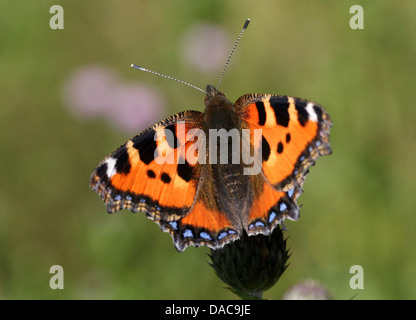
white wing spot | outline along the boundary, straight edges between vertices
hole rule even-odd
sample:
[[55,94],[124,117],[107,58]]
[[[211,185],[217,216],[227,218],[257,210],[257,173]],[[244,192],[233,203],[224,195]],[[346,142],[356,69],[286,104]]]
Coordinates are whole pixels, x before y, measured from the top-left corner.
[[116,159],[111,157],[110,157],[106,160],[107,168],[107,174],[108,178],[111,178],[116,172],[115,167],[116,163]]
[[315,105],[311,102],[309,102],[306,107],[306,109],[309,115],[310,119],[316,122],[318,121],[318,118],[316,113],[313,107]]

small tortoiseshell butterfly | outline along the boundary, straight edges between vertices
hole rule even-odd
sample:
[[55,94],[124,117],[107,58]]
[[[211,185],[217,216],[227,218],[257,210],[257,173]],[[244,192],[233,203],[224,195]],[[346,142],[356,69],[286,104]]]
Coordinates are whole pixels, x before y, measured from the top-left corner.
[[[203,245],[216,250],[239,238],[244,231],[250,236],[258,234],[269,235],[277,225],[287,219],[296,220],[300,217],[297,199],[302,192],[302,186],[309,167],[313,165],[319,156],[330,154],[329,133],[332,123],[330,117],[319,104],[306,100],[287,96],[267,94],[245,94],[232,104],[217,88],[207,85],[205,101],[205,112],[193,111],[183,111],[156,124],[129,140],[101,162],[90,176],[90,187],[99,194],[106,204],[109,214],[125,208],[134,212],[145,212],[148,217],[158,223],[162,230],[170,233],[177,251],[182,251],[190,245],[198,246]],[[246,174],[244,169],[251,167],[241,161],[222,161],[211,163],[210,144],[191,133],[200,131],[208,139],[213,130],[234,130],[243,135],[243,130],[249,130],[250,153],[260,152],[261,171],[256,174]],[[192,154],[202,160],[199,151],[206,148],[202,161],[192,161],[187,155]],[[169,155],[179,161],[159,161]],[[255,129],[261,129],[261,137],[256,139]],[[232,145],[227,135],[227,147]],[[215,139],[216,146],[220,146],[220,141]],[[174,139],[167,139],[169,132]],[[248,25],[248,19],[242,32]],[[240,150],[243,141],[238,144]],[[232,158],[230,152],[227,160]]]

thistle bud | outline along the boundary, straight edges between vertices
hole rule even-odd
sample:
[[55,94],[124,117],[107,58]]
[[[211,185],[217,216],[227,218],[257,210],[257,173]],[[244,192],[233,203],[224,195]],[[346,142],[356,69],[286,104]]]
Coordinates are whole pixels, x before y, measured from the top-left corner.
[[243,299],[261,299],[264,291],[269,289],[275,284],[286,269],[289,256],[286,246],[286,240],[284,239],[283,232],[279,224],[269,236],[262,235],[248,236],[244,231],[239,240],[229,244],[218,250],[211,250],[210,256],[212,261],[210,264],[214,269],[218,277],[229,286],[229,289]]

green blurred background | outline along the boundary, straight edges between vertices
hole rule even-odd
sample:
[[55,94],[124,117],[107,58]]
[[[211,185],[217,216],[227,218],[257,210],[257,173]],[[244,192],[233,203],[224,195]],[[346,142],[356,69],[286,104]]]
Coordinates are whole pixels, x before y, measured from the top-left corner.
[[[208,248],[189,248],[183,253],[175,252],[170,236],[142,214],[126,212],[108,215],[102,200],[87,186],[90,174],[99,161],[134,134],[119,131],[103,118],[80,118],[68,111],[62,97],[63,86],[73,71],[92,64],[111,68],[124,82],[137,81],[155,88],[164,96],[166,107],[158,119],[185,109],[203,110],[203,94],[175,82],[132,70],[129,65],[134,62],[203,87],[209,83],[216,84],[221,70],[203,72],[186,64],[181,56],[181,38],[191,26],[203,22],[215,23],[230,35],[229,50],[247,17],[252,21],[238,48],[222,83],[222,89],[232,101],[243,94],[255,92],[293,95],[317,101],[325,107],[333,119],[331,138],[333,155],[319,159],[307,179],[299,202],[303,204],[300,221],[286,223],[289,247],[292,253],[289,267],[277,284],[264,294],[265,298],[280,299],[285,291],[302,279],[316,279],[328,288],[336,299],[348,299],[358,293],[355,299],[416,299],[416,211],[415,207],[416,173],[416,88],[415,83],[416,57],[416,0],[339,1],[219,1],[182,0],[170,1],[21,1],[1,0],[0,9],[0,299],[236,299],[208,266]],[[65,290],[51,290],[49,268],[53,265],[62,265],[65,273]],[[364,30],[351,30],[349,7],[360,3],[364,9]],[[64,30],[51,30],[49,8],[58,3],[64,8]],[[364,269],[364,290],[352,290],[349,285],[351,265],[361,265]]]

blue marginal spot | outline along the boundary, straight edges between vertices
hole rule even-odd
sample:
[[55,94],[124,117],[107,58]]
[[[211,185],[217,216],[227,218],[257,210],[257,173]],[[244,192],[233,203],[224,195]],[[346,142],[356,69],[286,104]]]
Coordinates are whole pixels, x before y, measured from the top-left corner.
[[272,223],[272,222],[277,216],[276,212],[275,211],[271,211],[270,215],[269,216],[268,222],[271,223]]
[[290,198],[292,197],[294,192],[294,188],[293,188],[291,189],[287,192],[287,193]]
[[321,141],[319,140],[318,139],[315,143],[315,146],[319,147],[321,145]]
[[120,195],[116,195],[114,199],[116,201],[120,201],[122,198],[122,196]]
[[126,200],[131,201],[132,199],[132,197],[128,195],[126,196]]
[[236,231],[231,229],[231,230],[228,231],[229,234],[236,234],[237,232]]
[[248,228],[249,230],[253,228],[254,228],[254,223],[251,223]]
[[139,202],[141,203],[145,203],[147,201],[143,198],[141,198]]
[[279,209],[281,212],[286,210],[288,208],[286,204],[283,202],[282,202],[279,207]]
[[222,232],[218,235],[218,240],[220,240],[226,236],[227,236],[227,232],[224,231]]
[[193,234],[191,230],[189,229],[187,229],[183,232],[183,236],[184,238],[193,237]]
[[302,155],[299,160],[301,161],[301,162],[305,160],[305,156]]
[[255,224],[256,227],[264,227],[265,226],[263,222],[259,221],[258,220]]
[[202,232],[198,235],[200,235],[200,237],[206,240],[212,240],[212,237],[206,232]]
[[172,226],[173,229],[177,230],[177,222],[175,221],[173,221],[171,222],[168,223]]

